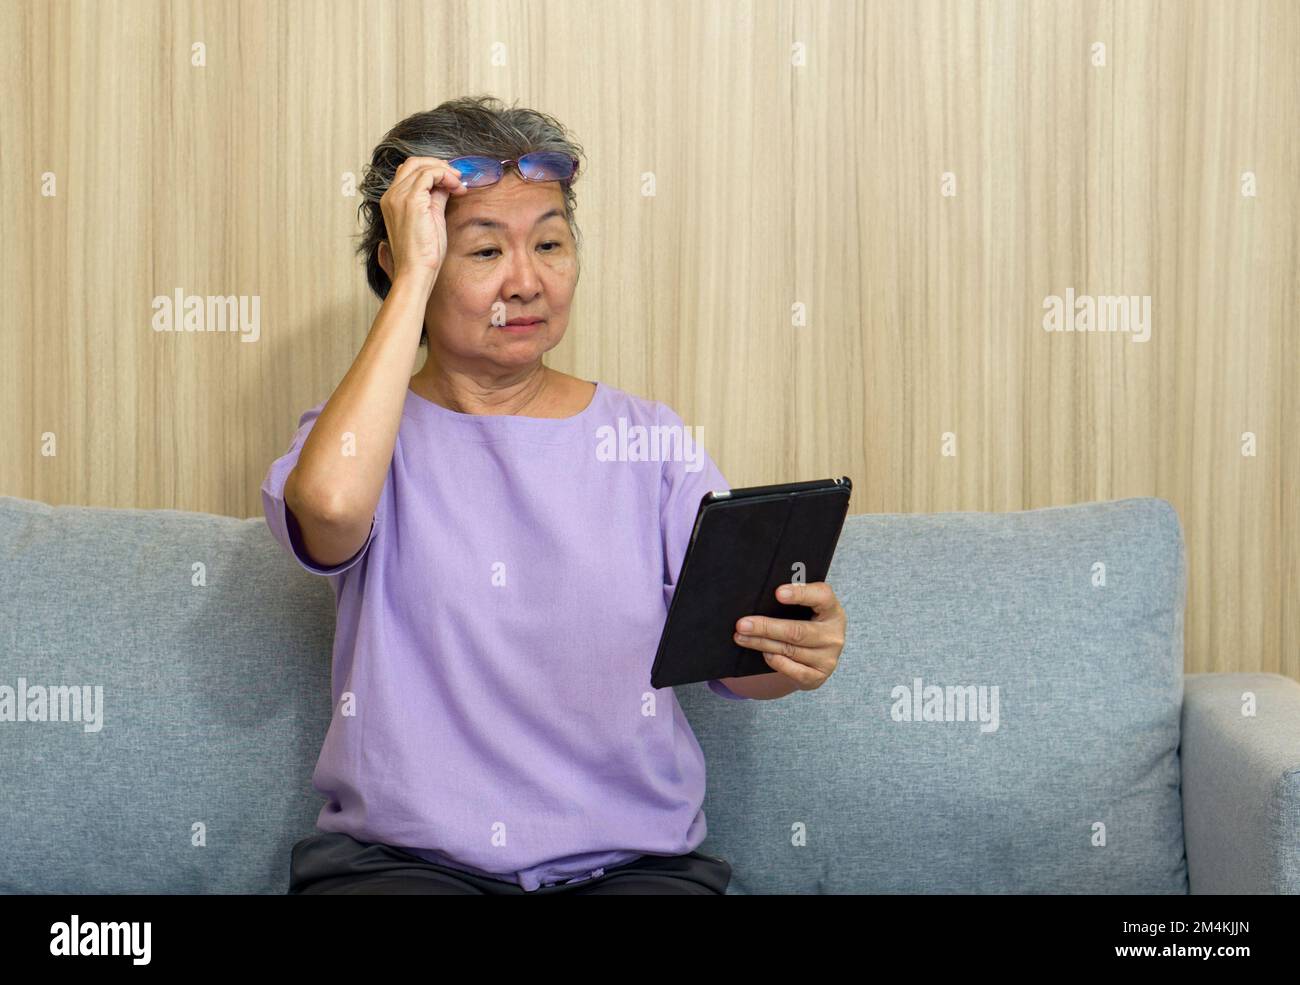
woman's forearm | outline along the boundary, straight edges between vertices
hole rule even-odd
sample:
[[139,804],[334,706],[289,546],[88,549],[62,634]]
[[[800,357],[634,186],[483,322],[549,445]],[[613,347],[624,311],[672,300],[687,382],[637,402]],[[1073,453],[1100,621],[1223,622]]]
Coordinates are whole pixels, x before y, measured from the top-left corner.
[[354,362],[323,407],[300,452],[297,464],[286,480],[284,500],[295,516],[312,557],[324,565],[340,563],[353,555],[365,542],[391,461],[435,271],[428,275],[399,276],[393,283]]

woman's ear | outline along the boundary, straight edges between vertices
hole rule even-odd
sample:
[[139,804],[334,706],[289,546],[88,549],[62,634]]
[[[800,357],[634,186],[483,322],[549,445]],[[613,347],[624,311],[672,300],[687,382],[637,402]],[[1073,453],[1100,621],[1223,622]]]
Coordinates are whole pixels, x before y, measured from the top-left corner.
[[381,241],[378,248],[378,261],[381,267],[388,276],[391,283],[393,273],[393,269],[391,253],[387,241]]

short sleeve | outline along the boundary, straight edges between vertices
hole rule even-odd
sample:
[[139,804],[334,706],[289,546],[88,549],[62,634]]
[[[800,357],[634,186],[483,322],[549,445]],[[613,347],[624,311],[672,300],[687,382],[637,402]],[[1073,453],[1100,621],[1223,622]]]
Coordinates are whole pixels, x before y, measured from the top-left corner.
[[303,543],[299,528],[284,500],[284,489],[288,476],[295,466],[307,437],[324,406],[323,402],[302,414],[288,451],[273,462],[261,487],[261,492],[267,526],[274,537],[308,572],[319,575],[330,576],[342,574],[354,566],[366,555],[380,525],[382,500],[376,511],[367,540],[353,557],[333,567],[323,567],[312,561]]
[[[694,442],[694,429],[687,429],[679,416],[665,404],[660,403],[660,425],[664,427],[680,427],[683,435],[681,460],[672,460],[676,456],[668,455],[662,465],[660,512],[665,582],[663,586],[665,611],[671,602],[693,529],[701,499],[711,490],[726,491],[731,487],[706,450],[704,442]],[[745,696],[737,694],[718,679],[707,681],[709,689],[719,696],[736,700],[750,700]]]

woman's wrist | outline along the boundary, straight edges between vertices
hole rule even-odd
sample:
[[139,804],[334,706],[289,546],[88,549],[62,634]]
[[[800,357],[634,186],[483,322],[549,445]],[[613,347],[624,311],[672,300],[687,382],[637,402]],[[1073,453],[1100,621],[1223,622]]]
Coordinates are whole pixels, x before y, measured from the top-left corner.
[[413,268],[397,272],[393,279],[390,293],[395,292],[419,296],[427,299],[431,293],[439,270],[427,268]]

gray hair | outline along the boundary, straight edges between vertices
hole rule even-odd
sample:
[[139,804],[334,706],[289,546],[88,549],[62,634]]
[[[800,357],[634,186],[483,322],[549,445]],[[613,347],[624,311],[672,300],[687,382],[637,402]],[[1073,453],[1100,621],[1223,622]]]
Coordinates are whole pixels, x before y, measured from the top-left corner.
[[[362,201],[358,209],[363,226],[356,254],[364,257],[368,283],[373,293],[382,300],[387,296],[392,283],[378,261],[379,244],[388,237],[380,203],[399,166],[409,156],[431,156],[448,160],[477,153],[500,160],[515,159],[532,151],[558,151],[580,159],[579,174],[582,170],[583,150],[556,119],[535,110],[506,105],[490,94],[447,100],[432,110],[415,113],[396,124],[374,149],[370,163],[365,167],[360,188]],[[564,217],[580,251],[582,237],[574,217],[576,198],[571,181],[561,182],[564,201]],[[419,344],[425,344],[428,334],[422,330]]]

